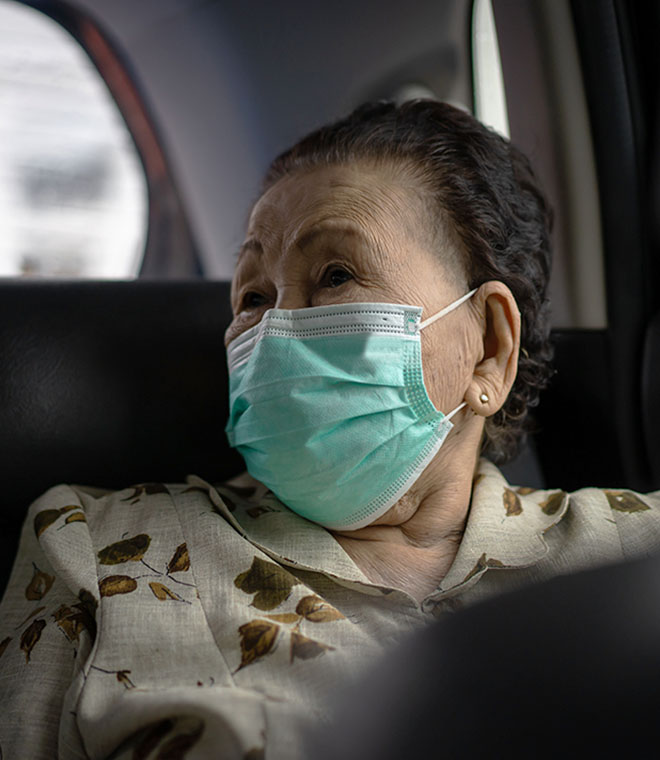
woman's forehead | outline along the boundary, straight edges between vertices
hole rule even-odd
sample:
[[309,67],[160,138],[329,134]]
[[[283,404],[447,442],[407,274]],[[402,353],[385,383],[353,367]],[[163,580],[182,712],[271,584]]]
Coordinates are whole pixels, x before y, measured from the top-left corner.
[[370,166],[327,166],[286,176],[266,191],[253,207],[248,226],[247,239],[259,239],[263,236],[280,235],[290,237],[299,235],[305,227],[314,227],[329,219],[339,226],[344,218],[346,226],[361,230],[368,236],[379,237],[379,231],[391,235],[395,228],[404,233],[419,229],[422,204],[416,194],[390,171]]

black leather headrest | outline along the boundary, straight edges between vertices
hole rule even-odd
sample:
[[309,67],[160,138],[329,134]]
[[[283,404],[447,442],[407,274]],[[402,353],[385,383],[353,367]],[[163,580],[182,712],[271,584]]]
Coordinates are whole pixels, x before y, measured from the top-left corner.
[[643,421],[648,455],[653,476],[655,483],[660,484],[660,312],[658,312],[648,324],[645,337],[644,358],[642,377],[642,402],[644,414]]
[[[6,543],[8,530],[14,536],[30,501],[55,484],[64,482],[116,488],[147,481],[178,482],[191,472],[212,480],[222,480],[241,470],[241,458],[228,448],[224,430],[226,419],[227,379],[223,333],[231,318],[228,283],[207,281],[174,282],[162,281],[106,282],[19,281],[0,281],[0,459],[2,471],[2,503],[0,521]],[[3,558],[14,553],[4,545]],[[8,570],[0,566],[0,579]]]

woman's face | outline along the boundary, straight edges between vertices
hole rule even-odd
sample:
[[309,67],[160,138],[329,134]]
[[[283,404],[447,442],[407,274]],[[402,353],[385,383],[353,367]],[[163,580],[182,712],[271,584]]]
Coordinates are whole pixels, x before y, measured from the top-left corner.
[[[457,257],[451,250],[437,250],[450,245],[451,235],[431,229],[427,210],[410,177],[395,167],[353,165],[324,167],[282,178],[263,195],[253,209],[232,285],[232,303],[234,318],[225,335],[227,343],[260,320],[268,308],[294,309],[332,304],[362,302],[388,302],[423,306],[423,319],[432,315],[468,291],[466,281],[453,263]],[[469,302],[422,331],[422,356],[427,389],[435,407],[446,413],[460,403],[470,378],[481,339],[479,322]]]

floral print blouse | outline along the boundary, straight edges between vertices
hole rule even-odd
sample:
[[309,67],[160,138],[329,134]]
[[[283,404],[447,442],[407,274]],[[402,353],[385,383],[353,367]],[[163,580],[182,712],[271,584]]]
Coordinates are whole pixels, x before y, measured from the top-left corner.
[[510,486],[494,464],[481,460],[465,532],[453,565],[439,587],[419,604],[404,591],[372,584],[326,530],[292,513],[263,487],[248,479],[213,485],[193,475],[178,484],[144,483],[113,492],[77,485],[56,485],[30,505],[14,569],[0,608],[0,757],[4,760],[111,760],[163,760],[204,758],[293,760],[304,756],[303,732],[326,718],[328,696],[357,677],[380,655],[396,657],[394,645],[409,632],[466,604],[563,573],[652,553],[660,547],[660,492],[643,496],[624,490],[537,491]]

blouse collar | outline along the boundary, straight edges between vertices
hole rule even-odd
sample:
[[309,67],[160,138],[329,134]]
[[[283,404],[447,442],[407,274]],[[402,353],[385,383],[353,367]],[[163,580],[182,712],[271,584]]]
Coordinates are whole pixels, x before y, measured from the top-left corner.
[[[424,599],[421,609],[429,611],[440,601],[463,591],[475,584],[487,571],[528,567],[540,561],[549,551],[543,534],[562,519],[568,508],[568,493],[556,490],[536,490],[511,486],[497,467],[486,459],[481,459],[474,482],[470,508],[464,534],[454,561],[438,588]],[[262,485],[245,474],[224,484],[212,485],[195,475],[189,475],[186,480],[190,486],[207,493],[216,510],[245,538],[280,564],[303,570],[321,573],[346,586],[358,586],[362,592],[376,594],[391,590],[372,584],[326,529],[292,512]]]

